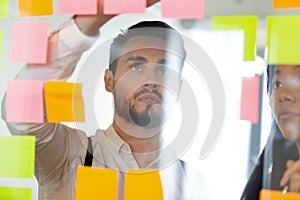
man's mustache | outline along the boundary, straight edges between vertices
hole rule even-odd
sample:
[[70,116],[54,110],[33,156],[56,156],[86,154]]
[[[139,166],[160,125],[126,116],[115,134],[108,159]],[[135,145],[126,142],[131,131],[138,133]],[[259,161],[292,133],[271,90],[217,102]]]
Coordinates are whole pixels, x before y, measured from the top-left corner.
[[151,91],[153,92],[148,91],[150,90],[145,89],[139,92],[134,95],[134,99],[135,99],[144,94],[151,93],[155,94],[161,101],[163,99],[162,95],[155,89]]

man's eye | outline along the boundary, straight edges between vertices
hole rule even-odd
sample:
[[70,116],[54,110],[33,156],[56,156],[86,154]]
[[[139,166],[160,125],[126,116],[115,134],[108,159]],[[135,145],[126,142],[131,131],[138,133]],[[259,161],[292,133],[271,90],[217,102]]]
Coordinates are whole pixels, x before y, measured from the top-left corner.
[[279,81],[274,81],[272,85],[272,88],[276,89],[277,88],[281,87],[282,85],[283,84]]
[[166,68],[166,67],[159,66],[158,68],[157,66],[157,70],[156,70],[158,74],[162,75],[166,74],[167,69]]
[[139,65],[141,64],[137,65],[133,65],[131,68],[131,70],[136,71],[142,71],[144,67],[144,65]]

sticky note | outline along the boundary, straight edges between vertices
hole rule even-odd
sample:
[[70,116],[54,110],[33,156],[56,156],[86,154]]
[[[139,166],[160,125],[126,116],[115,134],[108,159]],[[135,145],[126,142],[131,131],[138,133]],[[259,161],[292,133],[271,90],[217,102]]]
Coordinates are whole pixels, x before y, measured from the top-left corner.
[[259,200],[293,200],[300,199],[300,194],[298,193],[290,193],[290,192],[283,194],[282,191],[269,190],[263,189],[260,191],[260,195]]
[[8,16],[9,4],[9,0],[0,0],[0,18],[7,18]]
[[136,200],[140,199],[147,200],[162,200],[163,198],[163,193],[162,186],[159,173],[157,170],[131,170],[126,173],[124,183],[124,200]]
[[255,54],[256,48],[256,34],[258,17],[256,16],[215,16],[213,17],[212,18],[212,29],[215,30],[243,30],[244,32],[244,60],[246,61],[255,60],[256,52]]
[[53,5],[52,0],[18,0],[19,14],[21,17],[32,16],[37,16],[52,15],[53,13]]
[[118,171],[111,169],[105,168],[101,168],[87,167],[79,166],[77,169],[76,181],[75,200],[88,200],[86,199],[93,200],[118,200]]
[[104,14],[112,14],[131,13],[144,13],[146,8],[146,0],[104,0],[104,6],[103,10]]
[[3,39],[3,35],[4,35],[3,31],[0,30],[0,65],[1,63],[2,57],[2,53]]
[[0,186],[0,195],[1,199],[6,200],[20,200],[18,199],[27,200],[32,200],[32,189],[28,188],[22,188],[10,187],[6,187]]
[[273,6],[275,9],[286,8],[300,8],[300,1],[298,0],[273,0]]
[[58,13],[61,14],[88,14],[92,15],[93,14],[97,14],[97,0],[58,0]]
[[34,173],[35,151],[35,136],[0,136],[0,177],[7,178],[33,178]]
[[167,18],[186,19],[203,18],[204,16],[204,0],[161,0],[161,5],[162,17]]
[[84,105],[83,98],[81,92],[82,88],[82,84],[77,83],[59,82],[52,82],[50,81],[45,83],[45,89],[44,87],[45,97],[46,109],[48,122],[72,122],[76,121],[77,122],[82,122],[85,120],[84,111]]
[[290,15],[288,16],[268,16],[267,19],[267,50],[268,48],[267,63],[270,64],[300,64],[300,41],[299,37],[300,33],[300,16],[294,16]]
[[10,122],[36,123],[44,123],[44,115],[43,92],[43,88],[44,82],[37,80],[13,80],[8,82],[7,88],[6,101],[7,121]]
[[15,62],[38,63],[42,64],[46,63],[47,53],[47,48],[48,26],[48,22],[14,22],[12,30],[12,35],[11,58],[11,62]]
[[259,76],[255,76],[253,77],[243,77],[242,82],[241,100],[240,119],[243,120],[247,120],[251,122],[252,124],[256,124],[258,122],[259,112],[259,102],[260,80]]

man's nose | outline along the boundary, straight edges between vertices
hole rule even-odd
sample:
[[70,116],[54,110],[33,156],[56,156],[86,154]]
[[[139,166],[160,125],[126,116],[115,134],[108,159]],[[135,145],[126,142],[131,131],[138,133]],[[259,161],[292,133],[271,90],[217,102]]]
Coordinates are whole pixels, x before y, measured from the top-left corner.
[[143,87],[151,91],[157,89],[158,85],[157,83],[146,83],[142,86],[145,86]]

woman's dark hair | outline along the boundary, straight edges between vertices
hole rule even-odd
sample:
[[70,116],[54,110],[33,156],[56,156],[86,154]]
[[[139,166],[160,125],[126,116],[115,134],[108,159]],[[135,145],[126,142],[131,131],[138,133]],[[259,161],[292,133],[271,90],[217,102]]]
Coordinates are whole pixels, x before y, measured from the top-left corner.
[[181,58],[181,71],[183,66],[186,55],[186,53],[183,40],[180,34],[173,28],[167,24],[163,22],[159,21],[142,21],[130,27],[125,31],[122,31],[113,41],[110,47],[110,54],[109,69],[115,74],[117,64],[118,60],[122,53],[122,48],[127,41],[132,38],[136,36],[144,36],[155,37],[160,38],[166,41],[167,45],[166,50],[170,51],[169,50]]

